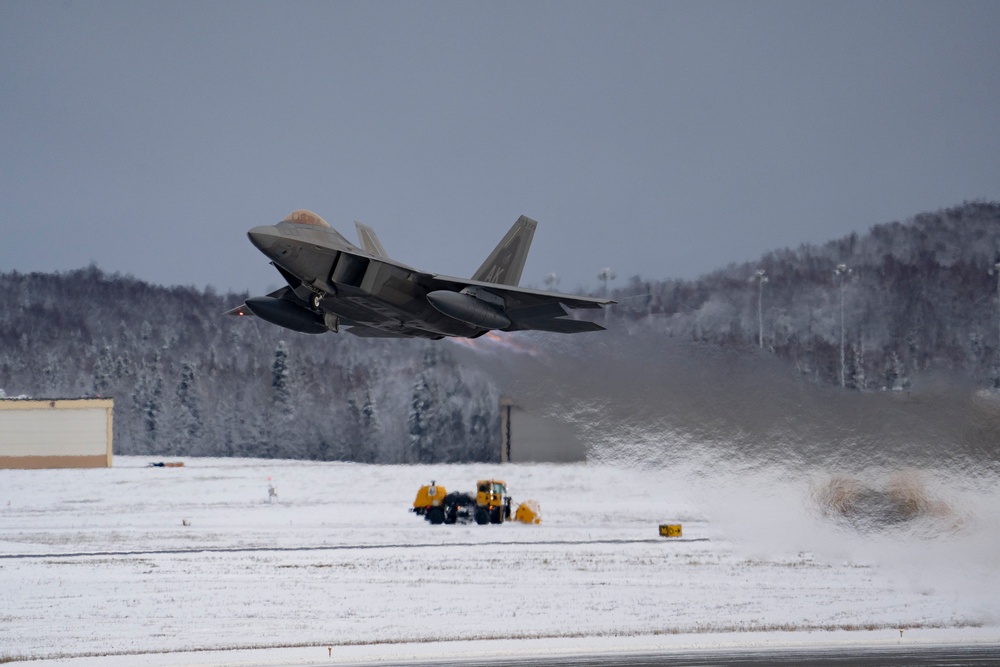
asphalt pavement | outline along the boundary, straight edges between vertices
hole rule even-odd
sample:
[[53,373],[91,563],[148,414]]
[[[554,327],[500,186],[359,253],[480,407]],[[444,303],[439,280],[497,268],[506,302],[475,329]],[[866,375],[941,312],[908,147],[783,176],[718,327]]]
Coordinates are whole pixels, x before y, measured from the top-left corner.
[[947,666],[952,667],[1000,665],[1000,644],[977,644],[970,646],[938,645],[894,646],[847,646],[806,648],[716,649],[672,651],[667,652],[607,654],[598,656],[516,657],[477,658],[443,661],[423,660],[401,663],[371,663],[385,667],[389,664],[411,667],[454,667],[459,664],[468,667],[610,667],[614,666],[647,667],[769,666],[780,665],[803,667],[898,667]]

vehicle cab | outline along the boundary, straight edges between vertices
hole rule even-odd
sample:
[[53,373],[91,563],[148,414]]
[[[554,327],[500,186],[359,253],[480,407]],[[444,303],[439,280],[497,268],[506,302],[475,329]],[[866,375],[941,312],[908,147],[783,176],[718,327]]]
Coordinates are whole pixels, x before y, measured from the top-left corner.
[[507,486],[504,481],[492,479],[494,480],[481,480],[477,481],[476,509],[475,516],[477,523],[483,524],[488,522],[497,524],[510,519],[511,513],[511,500],[508,494]]

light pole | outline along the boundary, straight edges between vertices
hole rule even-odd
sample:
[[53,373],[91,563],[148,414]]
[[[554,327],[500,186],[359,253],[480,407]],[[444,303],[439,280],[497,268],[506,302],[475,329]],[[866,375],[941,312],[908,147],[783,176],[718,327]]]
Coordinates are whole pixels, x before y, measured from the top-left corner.
[[997,279],[998,316],[998,343],[996,355],[994,377],[994,388],[1000,388],[1000,255],[996,260],[993,268],[988,271],[989,275],[995,275]]
[[[616,275],[610,267],[603,268],[596,277],[604,283],[604,298],[608,298],[609,292],[608,283],[616,278]],[[609,312],[610,308],[604,308],[604,314],[605,322],[608,323]]]
[[852,271],[845,264],[841,263],[835,269],[835,274],[840,280],[839,288],[840,298],[840,383],[842,388],[846,387],[845,366],[845,338],[844,315],[844,295],[845,281]]
[[761,349],[763,345],[762,304],[762,299],[763,285],[769,281],[764,270],[757,270],[754,276],[750,277],[750,282],[757,282],[758,286],[758,344]]
[[[999,370],[1000,368],[1000,259],[998,259],[994,266],[994,273],[996,273],[997,279],[998,310],[998,336],[997,359],[997,365]],[[1000,369],[998,372],[998,378],[997,383],[1000,384]]]
[[604,297],[608,299],[608,285],[609,281],[613,280],[617,277],[613,270],[609,267],[604,267],[597,276],[604,284]]

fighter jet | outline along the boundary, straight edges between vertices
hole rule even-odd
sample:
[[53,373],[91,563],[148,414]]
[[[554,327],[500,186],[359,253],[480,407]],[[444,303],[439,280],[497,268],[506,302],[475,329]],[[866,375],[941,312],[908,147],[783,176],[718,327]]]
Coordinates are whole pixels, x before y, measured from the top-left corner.
[[299,332],[315,334],[342,330],[361,337],[476,338],[491,330],[512,331],[536,330],[563,333],[572,333],[604,330],[594,322],[569,318],[569,309],[598,309],[614,301],[517,287],[537,223],[524,215],[518,219],[470,280],[423,272],[391,259],[371,227],[355,222],[361,246],[355,246],[312,211],[297,210],[274,226],[256,226],[247,233],[251,243],[269,259],[288,285],[265,296],[252,297],[225,314],[237,316],[256,316],[273,324]]

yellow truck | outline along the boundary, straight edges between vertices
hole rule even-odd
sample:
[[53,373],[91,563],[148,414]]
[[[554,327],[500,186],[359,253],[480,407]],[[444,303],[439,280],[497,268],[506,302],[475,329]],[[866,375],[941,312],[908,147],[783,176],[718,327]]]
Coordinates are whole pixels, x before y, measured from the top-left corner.
[[540,523],[540,510],[536,501],[524,501],[512,514],[512,501],[505,482],[501,480],[490,479],[477,481],[475,495],[459,492],[447,493],[445,488],[432,481],[430,485],[421,486],[414,501],[412,511],[422,516],[432,524],[442,524],[467,523],[473,520],[478,524],[483,525],[490,523],[497,524],[512,520],[533,524]]
[[412,511],[422,516],[426,516],[430,510],[436,507],[440,507],[447,492],[446,488],[438,485],[432,480],[430,484],[420,487],[413,505]]

